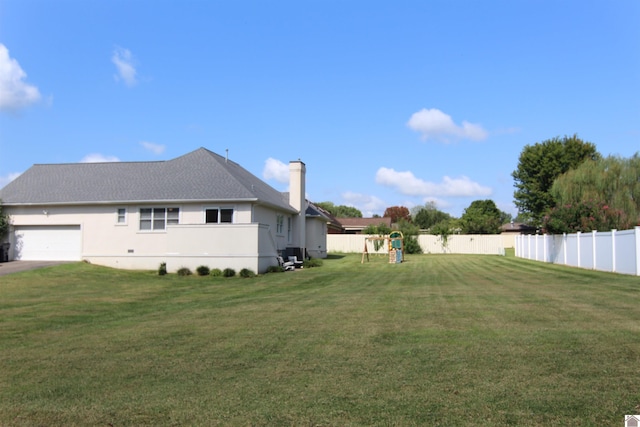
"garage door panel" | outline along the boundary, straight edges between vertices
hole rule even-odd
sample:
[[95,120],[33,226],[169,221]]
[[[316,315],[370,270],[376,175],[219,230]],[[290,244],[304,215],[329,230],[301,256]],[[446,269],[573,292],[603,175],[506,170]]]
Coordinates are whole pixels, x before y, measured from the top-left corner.
[[15,259],[20,260],[45,260],[76,261],[81,259],[81,230],[79,225],[67,225],[63,226],[20,226],[15,228]]

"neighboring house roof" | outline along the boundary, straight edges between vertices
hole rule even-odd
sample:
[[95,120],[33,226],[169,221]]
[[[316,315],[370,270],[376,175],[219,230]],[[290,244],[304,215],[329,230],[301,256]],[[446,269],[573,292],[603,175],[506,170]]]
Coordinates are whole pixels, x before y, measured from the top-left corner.
[[536,232],[536,227],[531,226],[523,223],[515,222],[504,224],[500,227],[501,233],[509,233],[528,234],[532,234]]
[[381,217],[377,218],[336,218],[345,230],[357,230],[361,231],[369,226],[376,226],[382,224],[386,225],[387,227],[391,228],[391,217]]
[[341,230],[342,228],[341,224],[337,220],[336,218],[327,211],[319,206],[310,201],[306,211],[306,217],[316,217],[324,219],[328,223],[329,228],[333,228],[337,230]]
[[200,201],[217,202],[252,201],[267,204],[289,211],[295,211],[279,192],[234,162],[204,148],[199,149],[169,161],[50,164],[36,164],[0,190],[0,198],[5,205],[45,204],[72,204],[99,203]]

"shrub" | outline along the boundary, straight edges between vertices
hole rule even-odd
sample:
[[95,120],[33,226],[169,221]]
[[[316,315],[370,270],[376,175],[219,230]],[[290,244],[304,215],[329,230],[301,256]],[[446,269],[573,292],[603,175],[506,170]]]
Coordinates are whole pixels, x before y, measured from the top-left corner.
[[225,268],[222,273],[223,276],[226,277],[233,277],[236,275],[236,271],[234,269],[230,268]]
[[206,276],[210,274],[210,268],[204,265],[200,265],[202,266],[197,267],[196,271],[199,276]]
[[188,276],[192,275],[192,271],[189,268],[185,267],[181,267],[177,272],[178,276]]
[[305,260],[303,263],[303,267],[310,268],[315,267],[319,267],[323,265],[323,263],[321,259],[315,258],[310,258],[312,259]]
[[255,277],[256,274],[251,270],[246,268],[244,268],[240,270],[239,275],[244,278],[250,278]]
[[266,271],[268,273],[272,273],[283,272],[285,271],[283,267],[275,265],[271,265],[273,266],[269,266]]
[[418,241],[416,236],[407,236],[404,240],[404,244],[405,252],[408,254],[420,254],[422,253],[422,249]]
[[162,276],[167,274],[166,264],[165,262],[161,262],[159,267],[158,270],[158,274]]
[[210,275],[214,277],[221,277],[223,274],[222,270],[218,268],[215,268],[210,271]]
[[547,215],[543,218],[543,227],[547,233],[555,234],[597,231],[608,231],[614,229],[623,229],[630,228],[633,223],[629,219],[624,212],[618,209],[613,209],[603,202],[589,201],[585,201],[577,203],[557,206],[550,210]]

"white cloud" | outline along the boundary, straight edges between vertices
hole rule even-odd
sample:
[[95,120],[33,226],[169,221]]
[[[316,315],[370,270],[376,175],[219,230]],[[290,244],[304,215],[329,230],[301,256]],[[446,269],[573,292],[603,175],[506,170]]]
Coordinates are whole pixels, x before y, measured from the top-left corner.
[[377,197],[353,192],[346,192],[341,195],[347,206],[352,206],[361,211],[364,217],[370,217],[374,214],[382,212],[387,208],[385,202]]
[[109,156],[103,155],[99,153],[93,153],[86,155],[81,161],[81,163],[100,163],[115,162],[119,162],[120,160],[118,157],[114,156]]
[[139,143],[147,150],[157,155],[162,154],[165,150],[166,147],[163,145],[150,142],[146,141],[143,141]]
[[15,59],[10,58],[8,50],[4,44],[0,44],[0,110],[14,112],[29,105],[37,102],[41,99],[41,95],[37,87],[29,84],[25,82],[27,75]]
[[272,158],[268,158],[265,162],[265,166],[263,170],[263,178],[267,180],[273,179],[278,182],[283,183],[289,183],[289,166],[279,160]]
[[437,109],[423,109],[413,114],[406,125],[413,130],[420,133],[422,140],[435,139],[447,142],[451,137],[456,138],[469,139],[479,141],[487,138],[488,132],[479,125],[463,121],[461,126],[455,124],[452,117]]
[[14,173],[9,173],[8,175],[4,176],[0,176],[0,188],[2,188],[22,174],[18,172]]
[[115,77],[117,81],[121,79],[126,85],[130,87],[134,86],[137,82],[136,76],[137,72],[134,63],[133,57],[130,50],[118,47],[113,52],[111,59],[117,69],[118,73]]
[[376,174],[376,183],[386,186],[394,188],[403,194],[411,196],[436,197],[458,197],[487,196],[492,193],[491,188],[483,186],[471,180],[466,176],[462,176],[458,178],[451,178],[445,175],[440,183],[429,182],[415,177],[413,173],[409,171],[399,172],[389,168],[381,167]]

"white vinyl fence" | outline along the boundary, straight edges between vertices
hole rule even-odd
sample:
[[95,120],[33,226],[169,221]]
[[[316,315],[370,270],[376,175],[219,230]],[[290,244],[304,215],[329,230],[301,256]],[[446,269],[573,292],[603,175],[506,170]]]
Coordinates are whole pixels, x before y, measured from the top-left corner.
[[[445,242],[440,236],[430,235],[418,235],[418,241],[424,253],[429,253],[438,254],[442,253],[475,254],[504,255],[504,245],[502,235],[450,235]],[[328,252],[349,253],[362,253],[364,250],[366,238],[375,236],[359,234],[327,234],[327,248]],[[367,250],[369,253],[387,253],[389,249],[383,246],[376,252],[372,242],[367,242]]]
[[516,236],[515,245],[515,252],[517,257],[546,262],[602,271],[634,275],[640,276],[640,226],[633,229],[621,231],[597,232],[556,235],[522,235]]

